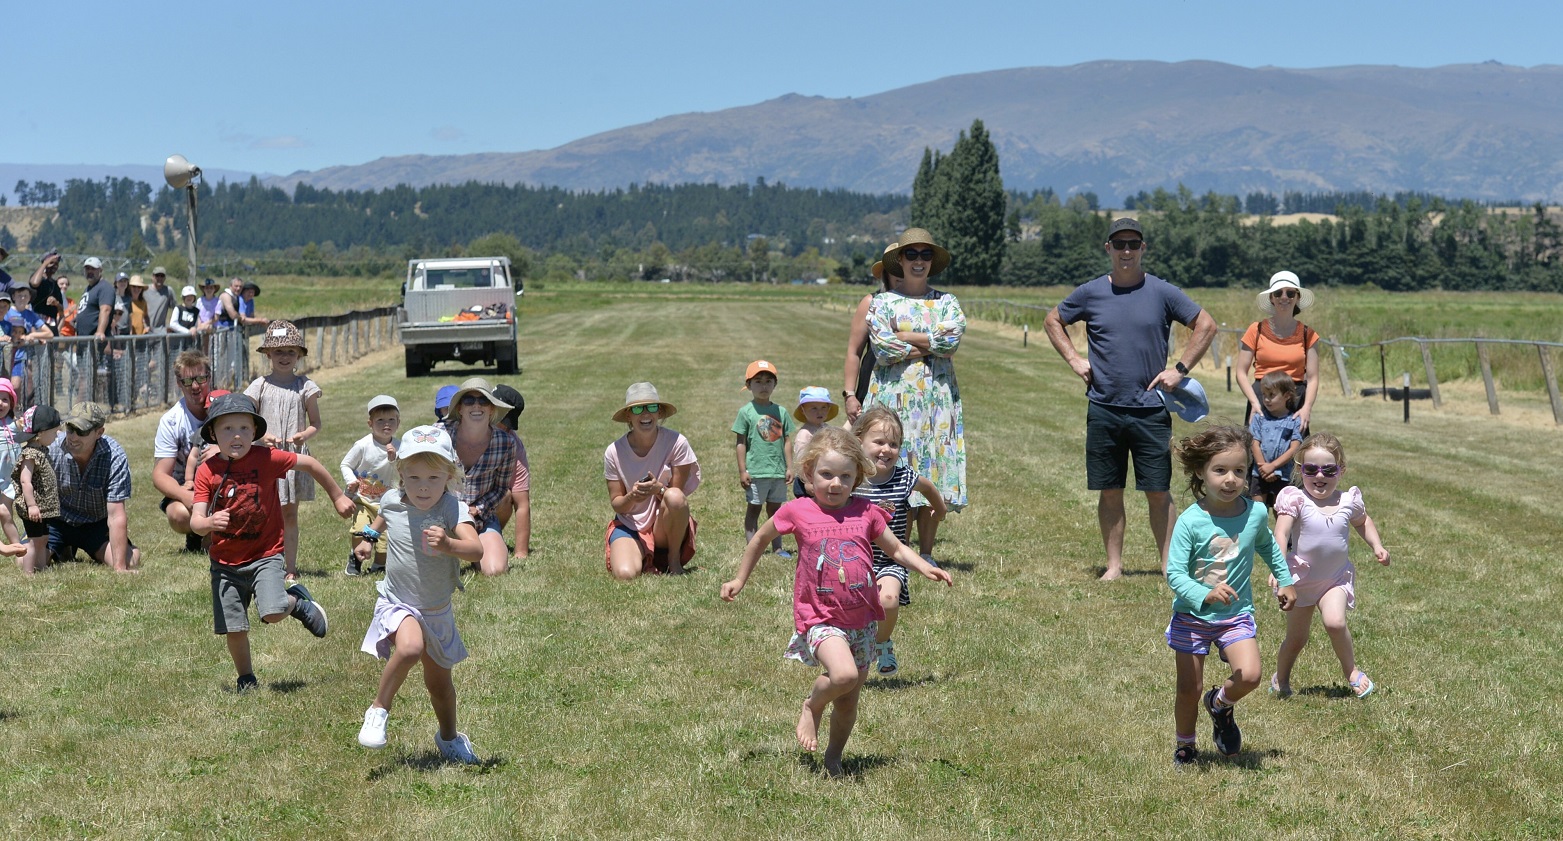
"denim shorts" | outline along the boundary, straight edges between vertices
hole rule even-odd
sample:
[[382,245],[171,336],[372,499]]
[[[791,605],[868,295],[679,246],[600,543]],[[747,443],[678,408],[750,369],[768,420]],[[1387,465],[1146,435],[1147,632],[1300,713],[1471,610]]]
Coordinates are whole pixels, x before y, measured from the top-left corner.
[[1134,408],[1108,406],[1092,402],[1088,404],[1086,450],[1088,490],[1125,489],[1129,459],[1132,453],[1137,490],[1144,492],[1165,492],[1171,489],[1171,416],[1164,407]]

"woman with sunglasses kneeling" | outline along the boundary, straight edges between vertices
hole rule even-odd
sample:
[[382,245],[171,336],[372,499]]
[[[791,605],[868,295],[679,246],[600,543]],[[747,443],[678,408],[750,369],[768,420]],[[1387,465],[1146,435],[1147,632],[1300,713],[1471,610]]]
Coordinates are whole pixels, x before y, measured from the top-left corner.
[[456,497],[466,506],[477,528],[483,551],[479,564],[480,571],[488,577],[508,572],[510,555],[496,511],[512,487],[516,454],[516,438],[501,423],[502,416],[515,407],[497,397],[486,379],[474,376],[463,382],[452,396],[443,426],[449,432],[464,473],[463,490]]
[[688,497],[700,486],[701,474],[697,459],[685,436],[660,424],[678,411],[674,405],[660,399],[656,388],[647,381],[629,385],[624,404],[612,417],[615,422],[628,424],[628,432],[605,449],[604,474],[614,515],[605,534],[606,567],[616,579],[628,581],[646,573],[682,574],[695,553],[696,523],[690,512]]
[[1304,437],[1308,434],[1312,411],[1319,387],[1318,370],[1317,333],[1297,320],[1297,314],[1313,306],[1314,292],[1302,288],[1298,276],[1291,271],[1280,271],[1271,276],[1269,288],[1257,295],[1256,304],[1268,317],[1252,323],[1243,334],[1237,363],[1238,383],[1248,402],[1245,423],[1255,414],[1263,414],[1263,403],[1259,386],[1261,380],[1272,371],[1285,371],[1293,380],[1301,402],[1292,406]]

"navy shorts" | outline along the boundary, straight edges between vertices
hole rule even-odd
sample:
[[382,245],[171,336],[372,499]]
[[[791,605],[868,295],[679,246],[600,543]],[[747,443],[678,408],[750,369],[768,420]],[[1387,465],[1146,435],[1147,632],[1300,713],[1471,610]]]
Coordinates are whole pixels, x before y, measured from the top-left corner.
[[1127,483],[1128,463],[1132,453],[1137,490],[1144,492],[1167,492],[1171,485],[1171,448],[1172,428],[1171,415],[1164,407],[1144,408],[1113,407],[1091,402],[1088,406],[1086,443],[1086,463],[1089,490],[1125,489]]

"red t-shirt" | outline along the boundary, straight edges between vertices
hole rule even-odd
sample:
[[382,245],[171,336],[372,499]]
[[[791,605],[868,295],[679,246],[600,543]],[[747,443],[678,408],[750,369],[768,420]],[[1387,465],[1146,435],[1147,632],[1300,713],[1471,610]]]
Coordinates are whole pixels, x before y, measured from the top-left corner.
[[799,546],[794,595],[795,630],[801,634],[816,625],[826,624],[846,630],[860,629],[884,617],[873,575],[872,543],[888,526],[891,515],[866,499],[855,497],[841,509],[822,509],[814,498],[804,497],[783,504],[771,520],[781,534],[794,534]]
[[284,552],[284,533],[277,481],[296,465],[296,454],[256,445],[236,462],[218,456],[201,464],[195,477],[194,504],[209,503],[208,516],[224,510],[229,511],[230,521],[227,530],[211,532],[211,559],[222,564],[236,566]]

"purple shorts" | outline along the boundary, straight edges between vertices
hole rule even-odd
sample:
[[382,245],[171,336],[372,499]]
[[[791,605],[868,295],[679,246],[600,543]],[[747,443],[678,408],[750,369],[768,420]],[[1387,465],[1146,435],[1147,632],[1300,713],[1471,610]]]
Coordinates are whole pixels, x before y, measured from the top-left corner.
[[1256,637],[1256,627],[1252,614],[1243,613],[1229,619],[1216,622],[1207,622],[1181,612],[1174,612],[1165,632],[1167,643],[1174,650],[1184,653],[1200,655],[1209,655],[1212,642],[1222,650],[1235,642]]

